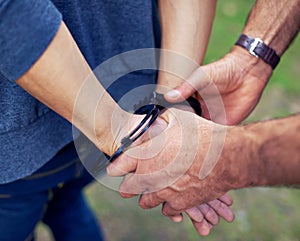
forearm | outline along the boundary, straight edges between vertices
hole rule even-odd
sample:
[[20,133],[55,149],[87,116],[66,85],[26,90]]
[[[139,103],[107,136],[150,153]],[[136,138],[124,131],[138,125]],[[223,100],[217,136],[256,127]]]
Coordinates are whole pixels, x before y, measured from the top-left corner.
[[120,119],[128,119],[126,112],[122,111],[93,75],[92,72],[73,39],[66,26],[62,23],[56,35],[46,50],[33,66],[22,76],[16,82],[28,92],[42,102],[73,124],[79,129],[92,141],[99,147],[108,154],[112,154],[111,147],[114,139],[112,133],[111,121],[114,110]]
[[[250,13],[246,24],[243,30],[243,34],[247,35],[253,38],[260,38],[266,44],[276,51],[277,55],[281,56],[298,33],[300,25],[300,0],[257,0],[256,3]],[[271,77],[273,71],[272,67],[261,58],[256,58],[245,49],[239,46],[234,46],[229,54],[225,57],[225,61],[229,60],[229,67],[231,62],[235,63],[235,68],[233,69],[228,68],[228,73],[231,71],[229,78],[239,80],[243,82],[247,79],[255,78],[261,84],[265,86]]]
[[300,27],[300,0],[257,0],[249,16],[245,27],[243,33],[253,37],[257,37],[262,39],[265,43],[275,50],[278,55],[282,55],[294,38],[298,32]]
[[[174,73],[188,76],[193,69],[189,70],[187,66],[187,73],[182,70],[186,65],[190,65],[193,62],[198,65],[202,63],[206,50],[212,26],[215,10],[216,0],[193,0],[189,1],[175,0],[159,0],[159,6],[160,18],[162,33],[162,49],[170,50],[179,53],[191,60],[186,63],[177,63],[184,61],[184,58],[173,58],[174,56],[169,56],[162,54],[161,59],[161,69],[171,69],[173,68],[167,66],[174,66]],[[175,75],[172,75],[164,73],[160,73],[159,80],[158,82],[171,88],[178,86],[182,80]],[[175,69],[177,65],[181,68]],[[162,89],[160,92],[164,92]]]
[[291,117],[268,121],[256,123],[238,127],[232,127],[228,130],[226,148],[228,154],[237,158],[227,158],[231,167],[236,166],[234,174],[236,179],[236,188],[255,186],[291,185],[300,183],[300,136],[298,132],[300,129],[300,115],[291,116]]

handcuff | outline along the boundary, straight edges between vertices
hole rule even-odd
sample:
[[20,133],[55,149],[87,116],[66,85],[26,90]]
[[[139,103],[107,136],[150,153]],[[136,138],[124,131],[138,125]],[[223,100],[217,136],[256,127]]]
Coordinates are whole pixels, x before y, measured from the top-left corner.
[[125,151],[140,137],[144,134],[155,121],[159,115],[163,110],[171,107],[175,105],[188,105],[193,108],[193,109],[197,115],[201,116],[202,111],[199,102],[194,97],[190,97],[185,101],[177,103],[171,103],[167,102],[162,94],[157,93],[154,91],[149,96],[144,98],[144,100],[139,102],[139,103],[133,107],[136,109],[133,114],[146,115],[133,131],[132,130],[129,134],[122,138],[120,147],[116,151],[108,160],[111,163]]

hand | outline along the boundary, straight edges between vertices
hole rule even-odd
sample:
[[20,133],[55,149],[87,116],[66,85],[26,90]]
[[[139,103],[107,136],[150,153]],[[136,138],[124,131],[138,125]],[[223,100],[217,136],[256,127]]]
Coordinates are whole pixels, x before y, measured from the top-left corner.
[[[234,214],[230,208],[233,202],[231,198],[227,193],[219,198],[204,204],[201,204],[188,209],[185,212],[190,218],[193,224],[199,235],[203,236],[207,236],[213,228],[213,227],[219,223],[219,217],[221,217],[228,222],[232,222],[234,219]],[[175,222],[181,222],[183,218],[182,214],[175,216],[171,216],[164,213],[164,204],[163,206],[162,213],[170,218]]]
[[[271,67],[262,61],[249,54],[242,48],[235,46],[231,52],[218,61],[199,68],[182,84],[175,89],[175,91],[171,91],[164,97],[170,102],[178,102],[183,100],[194,94],[201,104],[203,111],[203,117],[219,123],[229,125],[238,123],[246,118],[256,106],[265,87],[272,73]],[[221,112],[223,104],[225,111],[225,117]]]
[[[186,213],[190,218],[194,226],[199,234],[204,236],[209,234],[211,229],[216,225],[217,225],[219,221],[219,217],[223,217],[226,221],[230,222],[233,221],[234,215],[229,206],[232,205],[232,199],[227,194],[222,197],[211,202],[206,204],[201,204],[185,210]],[[154,125],[150,129],[140,140],[135,144],[141,143],[152,138],[166,128],[166,123],[159,118]],[[166,215],[175,222],[182,222],[183,217],[181,213],[174,216]],[[177,105],[176,108],[187,110],[193,112],[193,110],[184,106]],[[128,195],[130,196],[125,197],[132,197],[132,195]],[[130,170],[134,172],[134,169]]]
[[[207,203],[201,204],[185,210],[185,212],[188,216],[193,224],[199,235],[203,236],[207,236],[210,232],[219,222],[220,217],[221,217],[228,222],[232,222],[234,218],[234,214],[230,207],[234,201],[232,199],[227,193],[219,198],[214,200]],[[183,218],[182,212],[178,215],[175,216],[165,215],[175,222],[182,222]],[[189,111],[195,114],[193,108],[183,105],[175,105],[174,107],[182,110]]]
[[[227,191],[231,189],[232,185],[228,185],[227,181],[220,182],[225,165],[224,161],[213,164],[219,156],[205,156],[210,148],[212,133],[217,134],[217,144],[219,145],[225,134],[226,128],[196,116],[191,113],[174,109],[170,109],[159,117],[167,123],[167,127],[165,131],[148,142],[144,143],[137,148],[132,148],[117,159],[107,170],[110,175],[117,176],[136,170],[135,174],[128,174],[125,178],[120,188],[122,197],[131,197],[140,193],[144,193],[140,199],[140,206],[144,208],[151,208],[165,202],[163,212],[167,215],[178,215],[183,211],[220,197]],[[206,178],[202,181],[199,177],[203,171],[202,166],[204,167],[204,177],[213,167],[213,172]],[[215,150],[213,147],[213,153],[216,154],[220,148],[218,146]],[[206,157],[206,163],[202,160]],[[235,180],[231,179],[234,184]]]

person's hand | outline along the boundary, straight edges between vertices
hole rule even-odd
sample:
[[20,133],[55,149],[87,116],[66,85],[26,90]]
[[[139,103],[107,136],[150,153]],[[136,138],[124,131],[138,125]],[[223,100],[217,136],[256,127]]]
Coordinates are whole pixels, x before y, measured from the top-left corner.
[[[206,236],[210,233],[214,226],[218,225],[220,218],[222,218],[228,222],[232,222],[234,219],[234,214],[230,207],[233,203],[232,198],[227,194],[225,194],[219,198],[204,204],[197,205],[184,211],[190,219],[199,235]],[[184,219],[182,213],[174,216],[165,214],[165,216],[169,217],[172,221],[176,222],[180,222]],[[174,108],[177,108],[181,110],[189,111],[195,113],[194,109],[186,105],[174,105]],[[165,127],[160,129],[165,129]]]
[[[188,215],[196,230],[201,236],[206,236],[210,233],[214,226],[218,224],[221,217],[228,222],[232,222],[234,219],[234,214],[230,207],[234,201],[232,199],[227,193],[219,198],[214,200],[207,203],[201,204],[185,210],[185,213]],[[174,216],[169,215],[162,213],[167,216],[175,222],[182,222],[183,218],[182,214]]]
[[[210,202],[198,205],[195,206],[184,211],[191,220],[195,228],[200,235],[205,236],[209,234],[213,227],[219,223],[219,219],[222,218],[230,223],[234,218],[234,214],[230,208],[233,202],[231,198],[227,193],[221,197]],[[150,131],[145,133],[142,137],[138,140],[137,145],[152,138],[157,135],[161,132],[167,127],[165,122],[160,119],[158,119],[150,129]],[[184,219],[182,213],[176,215],[165,215],[175,222],[180,222]],[[176,108],[194,113],[193,109],[187,106],[181,105],[175,105]]]
[[[203,110],[202,116],[207,119],[210,119],[216,122],[229,125],[239,123],[247,117],[255,107],[258,102],[263,91],[272,73],[272,68],[261,60],[256,58],[240,47],[235,46],[231,52],[221,59],[213,63],[200,67],[182,84],[173,90],[164,95],[169,102],[175,103],[187,98],[195,93],[196,97],[199,101]],[[221,110],[222,105],[224,105],[226,116],[220,118]]]
[[[122,197],[130,197],[144,192],[139,201],[141,207],[146,208],[152,208],[164,202],[163,214],[171,216],[175,216],[188,209],[213,200],[220,197],[233,187],[234,180],[227,175],[228,180],[222,180],[225,165],[224,161],[216,162],[222,149],[222,140],[225,140],[225,133],[227,128],[206,120],[188,112],[175,109],[170,109],[159,117],[167,123],[167,127],[164,132],[139,146],[131,149],[122,155],[112,164],[107,169],[109,175],[114,176],[124,175],[128,173],[120,187]],[[201,180],[201,177],[206,179]]]
[[[230,208],[233,202],[231,198],[227,193],[219,198],[207,203],[197,205],[188,209],[184,211],[191,220],[195,228],[200,235],[204,236],[208,235],[215,225],[216,226],[219,222],[220,218],[222,218],[228,222],[232,222],[234,218],[234,214]],[[134,145],[139,145],[148,140],[160,134],[167,127],[167,123],[159,117],[152,127],[151,125],[150,130],[143,135]],[[173,215],[163,214],[168,217],[175,222],[180,222],[184,219],[181,211],[179,214]],[[186,106],[182,106],[176,105],[177,108],[192,112],[193,110]],[[136,195],[129,195],[124,197],[131,197]],[[133,165],[131,171],[135,171]],[[124,172],[119,174],[125,174]],[[135,118],[132,119],[135,120]]]

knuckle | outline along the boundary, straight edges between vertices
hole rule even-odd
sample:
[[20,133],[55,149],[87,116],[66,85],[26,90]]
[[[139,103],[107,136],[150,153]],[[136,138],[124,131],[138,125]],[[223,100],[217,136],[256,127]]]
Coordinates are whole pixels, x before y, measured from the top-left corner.
[[162,209],[162,214],[165,216],[169,216],[170,215],[169,211],[165,208]]
[[151,208],[151,204],[152,200],[150,195],[142,195],[139,201],[139,206],[144,209],[149,209]]
[[184,208],[184,203],[177,199],[173,200],[170,202],[170,206],[175,210],[178,211],[182,211]]
[[218,212],[222,207],[222,203],[221,202],[217,200],[212,200],[214,201],[209,202],[209,204],[212,208]]

